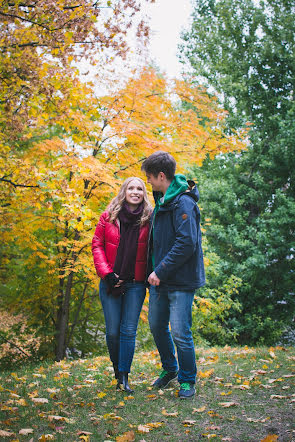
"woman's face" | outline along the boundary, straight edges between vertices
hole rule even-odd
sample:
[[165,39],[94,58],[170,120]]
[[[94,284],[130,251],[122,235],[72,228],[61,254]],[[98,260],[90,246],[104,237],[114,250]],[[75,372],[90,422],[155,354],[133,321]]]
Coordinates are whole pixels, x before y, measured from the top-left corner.
[[134,179],[129,182],[126,191],[125,199],[129,207],[132,211],[136,210],[138,206],[143,200],[144,196],[144,192],[142,183],[138,180]]

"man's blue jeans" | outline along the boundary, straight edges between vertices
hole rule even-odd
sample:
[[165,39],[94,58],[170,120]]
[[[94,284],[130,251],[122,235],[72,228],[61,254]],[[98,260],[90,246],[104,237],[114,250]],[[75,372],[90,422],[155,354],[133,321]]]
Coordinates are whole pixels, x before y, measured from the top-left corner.
[[[196,367],[195,350],[191,331],[192,321],[192,305],[195,294],[187,291],[180,291],[170,290],[167,288],[151,286],[149,290],[150,294],[149,301],[149,320],[150,328],[160,355],[163,369],[169,372],[173,372],[177,371],[179,366],[178,379],[179,383],[187,382],[191,383],[195,383],[197,370]],[[175,354],[175,349],[174,342],[177,349],[178,364]],[[171,332],[169,328],[170,321]]]
[[112,363],[118,367],[120,371],[129,373],[134,354],[136,335],[139,317],[146,293],[145,283],[135,282],[126,283],[126,291],[124,295],[117,297],[107,294],[107,287],[105,282],[101,280],[99,288],[99,293],[104,313],[106,328],[106,340],[110,356]]

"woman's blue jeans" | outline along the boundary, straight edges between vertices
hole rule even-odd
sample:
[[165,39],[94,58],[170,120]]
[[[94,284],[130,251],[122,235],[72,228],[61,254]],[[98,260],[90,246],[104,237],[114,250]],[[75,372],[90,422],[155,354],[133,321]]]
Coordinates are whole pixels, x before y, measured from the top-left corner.
[[119,371],[129,373],[134,354],[136,335],[139,317],[146,294],[146,289],[144,283],[138,282],[134,282],[126,283],[126,290],[124,295],[117,297],[107,294],[107,287],[105,282],[101,280],[99,288],[99,293],[104,313],[106,328],[106,340],[109,353],[113,365],[118,366]]
[[[151,286],[149,290],[150,294],[149,301],[149,320],[150,328],[160,355],[163,369],[169,372],[177,372],[179,363],[178,379],[179,383],[187,382],[191,383],[195,383],[197,370],[196,364],[194,344],[191,331],[192,321],[192,305],[195,294],[187,291],[181,291],[169,290],[168,288]],[[178,363],[175,354],[175,349],[174,342],[177,350]],[[171,331],[168,327],[170,322]]]

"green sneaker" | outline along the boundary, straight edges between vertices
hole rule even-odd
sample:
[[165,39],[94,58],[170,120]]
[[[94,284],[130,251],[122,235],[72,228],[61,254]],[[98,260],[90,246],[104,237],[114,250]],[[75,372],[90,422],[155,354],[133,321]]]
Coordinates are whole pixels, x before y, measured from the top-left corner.
[[153,383],[153,387],[161,389],[161,388],[165,388],[171,381],[177,378],[177,376],[178,372],[169,372],[165,370],[161,370],[163,371],[161,372],[158,379]]
[[185,399],[193,397],[196,391],[195,390],[194,384],[186,383],[186,382],[180,384],[180,389],[178,393],[178,397],[181,399]]

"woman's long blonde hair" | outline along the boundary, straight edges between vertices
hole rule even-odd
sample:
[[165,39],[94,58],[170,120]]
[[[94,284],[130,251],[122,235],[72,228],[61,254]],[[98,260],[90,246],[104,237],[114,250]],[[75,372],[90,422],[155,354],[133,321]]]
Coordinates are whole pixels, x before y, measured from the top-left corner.
[[152,207],[148,199],[146,188],[144,182],[141,178],[135,177],[130,177],[125,180],[120,189],[117,196],[113,198],[107,208],[110,217],[109,221],[114,222],[118,217],[120,211],[125,200],[127,187],[132,180],[138,180],[142,184],[143,190],[143,210],[142,215],[140,219],[140,225],[143,225],[147,223],[151,215]]

